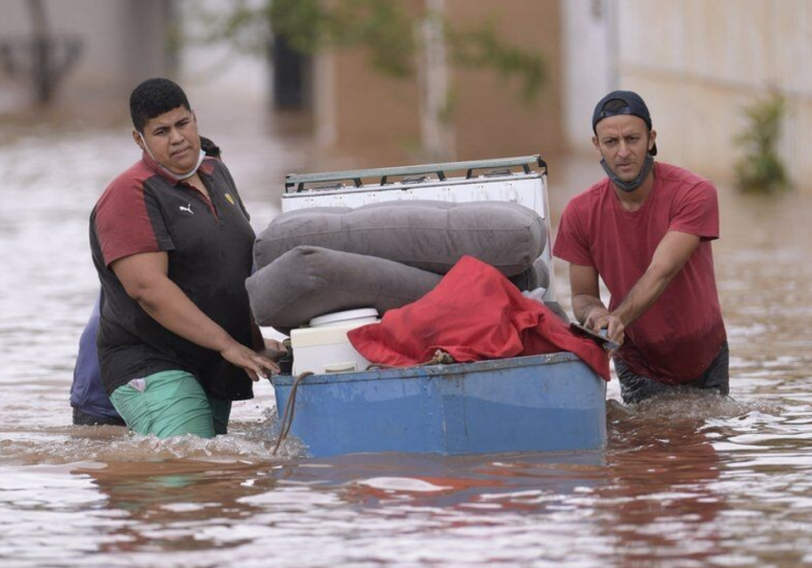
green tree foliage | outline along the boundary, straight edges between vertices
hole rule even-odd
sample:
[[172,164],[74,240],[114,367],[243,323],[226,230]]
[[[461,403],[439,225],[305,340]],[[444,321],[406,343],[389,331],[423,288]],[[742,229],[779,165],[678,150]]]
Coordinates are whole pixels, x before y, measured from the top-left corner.
[[[271,31],[283,37],[293,49],[303,53],[312,54],[325,49],[366,48],[373,68],[384,75],[409,79],[415,75],[416,56],[422,47],[415,31],[416,18],[405,10],[403,3],[396,0],[269,0],[257,8],[246,0],[232,0],[231,7],[225,14],[205,13],[201,15],[207,30],[206,40],[225,40],[243,49],[264,50]],[[485,69],[499,73],[502,77],[520,82],[522,98],[530,102],[538,95],[546,80],[544,59],[541,53],[509,44],[496,31],[496,19],[492,18],[473,26],[462,26],[443,20],[440,15],[429,13],[424,18],[440,18],[444,37],[449,49],[451,63],[462,68]]]
[[741,191],[756,193],[772,193],[788,189],[791,185],[782,159],[777,152],[777,145],[780,139],[782,119],[786,113],[786,101],[780,94],[775,93],[743,109],[748,123],[747,127],[736,139],[736,144],[745,152],[736,165],[737,186]]
[[519,77],[522,83],[522,96],[528,102],[533,100],[545,83],[545,71],[544,60],[540,53],[526,50],[506,44],[499,36],[496,30],[496,19],[491,19],[477,27],[466,29],[456,28],[446,23],[445,28],[445,36],[450,46],[454,62],[462,67],[491,69],[497,72],[504,78]]
[[411,60],[417,46],[412,33],[411,20],[403,10],[400,3],[384,0],[347,0],[328,2],[320,0],[271,0],[266,13],[272,30],[286,38],[293,49],[305,53],[313,53],[325,48],[346,48],[361,46],[370,48],[371,62],[374,68],[385,74],[397,77],[409,76],[413,72]]

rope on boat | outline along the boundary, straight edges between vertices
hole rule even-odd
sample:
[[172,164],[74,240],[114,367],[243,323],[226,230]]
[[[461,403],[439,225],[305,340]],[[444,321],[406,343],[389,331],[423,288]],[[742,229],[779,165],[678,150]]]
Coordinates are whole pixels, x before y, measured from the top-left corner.
[[280,428],[280,434],[273,450],[272,455],[276,455],[279,448],[290,432],[295,412],[295,400],[299,385],[305,378],[314,374],[313,372],[305,371],[297,376],[293,383],[287,403],[283,415]]
[[[280,433],[272,453],[275,456],[281,444],[287,437],[291,429],[295,411],[295,401],[299,386],[306,377],[314,375],[314,372],[306,371],[298,375],[295,379],[292,385],[289,397],[287,401],[281,422]],[[431,360],[413,366],[420,367],[443,364],[452,364],[456,362],[450,354],[438,348]],[[379,364],[369,365],[368,369],[373,369],[377,368],[384,369],[397,368],[394,366]]]

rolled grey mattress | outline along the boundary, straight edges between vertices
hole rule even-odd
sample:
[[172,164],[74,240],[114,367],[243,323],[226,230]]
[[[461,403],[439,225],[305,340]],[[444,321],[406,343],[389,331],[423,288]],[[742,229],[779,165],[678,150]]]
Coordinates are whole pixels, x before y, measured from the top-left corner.
[[427,271],[445,275],[463,255],[470,255],[495,267],[507,276],[515,276],[529,269],[542,252],[546,241],[546,230],[543,219],[534,211],[519,204],[496,202],[453,203],[441,201],[411,200],[371,204],[354,209],[342,207],[310,208],[288,212],[277,216],[257,238],[254,249],[255,264],[262,269],[297,246],[311,246],[386,259]]
[[314,317],[334,312],[359,308],[375,307],[381,315],[388,310],[414,302],[435,287],[441,279],[440,275],[376,257],[331,250],[312,246],[297,246],[255,273],[246,282],[252,312],[259,325],[272,327],[286,334],[291,329],[305,325]]
[[550,284],[550,279],[549,270],[546,263],[542,257],[536,259],[531,267],[525,271],[508,279],[521,291],[532,290],[539,288],[549,288]]

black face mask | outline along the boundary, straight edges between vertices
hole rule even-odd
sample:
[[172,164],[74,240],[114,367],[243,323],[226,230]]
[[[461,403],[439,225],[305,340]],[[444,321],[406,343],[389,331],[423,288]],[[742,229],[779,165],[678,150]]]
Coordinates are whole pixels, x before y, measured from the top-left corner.
[[627,182],[621,180],[610,168],[603,158],[600,163],[607,175],[616,186],[625,192],[633,192],[642,185],[649,174],[652,170],[654,162],[654,158],[651,154],[647,153],[642,167],[638,175],[634,180]]

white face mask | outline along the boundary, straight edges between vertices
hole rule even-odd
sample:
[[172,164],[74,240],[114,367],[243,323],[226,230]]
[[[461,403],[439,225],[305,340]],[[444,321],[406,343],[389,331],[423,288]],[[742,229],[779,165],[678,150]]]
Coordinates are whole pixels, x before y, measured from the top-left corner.
[[192,169],[185,173],[179,174],[172,172],[159,163],[155,158],[151,152],[142,133],[138,131],[138,134],[142,141],[145,150],[155,163],[165,172],[173,178],[179,181],[185,180],[191,177],[196,173],[203,161],[206,155],[204,151],[201,148],[196,165]]

